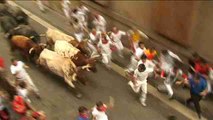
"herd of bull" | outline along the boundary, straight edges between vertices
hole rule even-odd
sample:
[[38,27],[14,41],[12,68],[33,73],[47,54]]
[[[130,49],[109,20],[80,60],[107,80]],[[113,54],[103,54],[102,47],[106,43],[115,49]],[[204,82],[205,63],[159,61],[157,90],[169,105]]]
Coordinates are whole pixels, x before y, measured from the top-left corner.
[[[2,28],[5,33],[5,37],[7,38],[9,42],[11,47],[11,51],[17,50],[26,60],[32,62],[36,64],[42,68],[47,70],[59,76],[63,77],[66,83],[73,88],[75,88],[73,81],[78,80],[84,84],[86,83],[85,78],[86,78],[85,73],[89,71],[96,72],[96,66],[95,66],[98,56],[91,56],[87,51],[86,41],[79,42],[72,37],[57,30],[48,28],[45,34],[38,34],[29,24],[28,15],[18,7],[4,4],[0,4],[0,23]],[[46,38],[46,43],[41,43],[40,37],[42,36]],[[77,98],[81,96],[81,94],[77,94]]]

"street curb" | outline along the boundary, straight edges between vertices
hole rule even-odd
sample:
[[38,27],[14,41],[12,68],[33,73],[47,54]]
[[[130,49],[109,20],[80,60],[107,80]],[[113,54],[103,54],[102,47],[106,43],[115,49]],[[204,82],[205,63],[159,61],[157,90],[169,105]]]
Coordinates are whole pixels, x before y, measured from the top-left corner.
[[[156,88],[155,88],[149,84],[148,85],[148,91],[149,93],[157,98],[175,110],[179,112],[191,120],[197,120],[198,118],[197,119],[197,114],[195,112],[188,108],[183,105],[177,101],[176,100],[170,101],[168,101],[168,98],[164,95],[159,93]],[[58,30],[62,32],[62,31],[48,23],[32,13],[25,9],[19,5],[18,6],[15,2],[11,1],[8,1],[8,4],[20,7],[28,16],[34,20],[39,23],[43,26],[47,28],[50,28]],[[122,76],[126,78],[125,74],[124,69],[119,66],[116,64],[112,63],[112,69],[116,72]],[[203,120],[208,120],[205,118],[203,118]]]

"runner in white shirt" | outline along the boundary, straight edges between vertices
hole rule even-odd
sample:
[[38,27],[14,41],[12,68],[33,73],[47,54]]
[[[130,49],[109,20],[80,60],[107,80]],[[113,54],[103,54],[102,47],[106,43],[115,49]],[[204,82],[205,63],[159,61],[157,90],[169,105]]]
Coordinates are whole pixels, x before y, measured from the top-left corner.
[[115,27],[113,27],[112,32],[110,37],[114,43],[118,50],[120,58],[121,57],[123,57],[123,49],[124,49],[123,45],[121,41],[122,36],[126,35],[126,32],[119,30]]
[[140,64],[144,64],[147,69],[150,68],[148,69],[152,70],[152,72],[154,72],[155,64],[150,60],[148,60],[146,55],[144,53],[141,57],[140,61],[138,63],[138,67]]
[[101,32],[99,31],[94,30],[96,29],[92,29],[92,30],[89,34],[89,36],[88,45],[91,51],[91,56],[92,56],[98,53],[97,50],[97,44],[100,38],[99,39]]
[[92,112],[93,120],[108,120],[108,117],[105,112],[106,112],[107,106],[101,102],[98,102],[94,108],[93,108]]
[[11,60],[12,64],[10,67],[11,72],[16,78],[17,82],[19,81],[23,81],[27,84],[27,88],[33,91],[38,96],[36,97],[40,97],[38,91],[37,87],[35,86],[32,80],[26,71],[25,68],[29,68],[29,67],[25,65],[22,61],[18,61],[14,59]]
[[111,60],[111,54],[112,52],[110,48],[110,45],[112,45],[111,41],[108,35],[104,33],[102,33],[100,37],[99,43],[98,44],[98,48],[102,56],[102,61],[106,66],[106,67],[110,69],[111,67],[110,68]]
[[72,3],[68,0],[62,0],[62,3],[61,3],[63,11],[67,19],[70,20],[70,6],[68,6]]
[[85,35],[84,32],[85,28],[84,30],[84,25],[79,22],[78,19],[75,19],[73,24],[74,30],[75,31],[74,34],[75,37],[78,42],[81,42],[83,39]]
[[81,25],[82,24],[86,29],[87,27],[87,20],[86,22],[85,14],[78,9],[74,9],[72,12],[71,16],[73,19],[77,19]]
[[89,9],[82,4],[81,4],[78,9],[80,13],[81,12],[82,13],[85,19],[84,20],[85,25],[87,25],[88,17],[88,13],[90,12]]
[[130,72],[131,72],[135,70],[137,68],[138,62],[143,54],[145,49],[146,49],[143,42],[139,42],[138,45],[138,49],[137,47],[135,54],[134,52],[134,56],[133,54],[131,58],[131,62],[128,66],[128,69],[125,71]]
[[147,79],[149,75],[150,72],[152,72],[152,70],[148,68],[146,68],[144,64],[141,64],[137,67],[139,68],[134,71],[134,75],[133,80],[129,82],[129,84],[132,88],[134,92],[139,93],[141,88],[142,93],[141,91],[140,101],[143,106],[146,106],[146,102],[145,104],[147,93]]
[[93,22],[94,25],[97,31],[106,32],[106,21],[103,16],[99,15],[100,14],[95,14],[95,16]]

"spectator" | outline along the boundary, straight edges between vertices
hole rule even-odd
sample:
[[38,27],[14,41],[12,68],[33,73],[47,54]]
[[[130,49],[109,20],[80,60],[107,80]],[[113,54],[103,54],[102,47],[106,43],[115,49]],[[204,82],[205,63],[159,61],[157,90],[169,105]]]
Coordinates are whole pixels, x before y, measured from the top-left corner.
[[35,111],[28,110],[26,113],[20,120],[46,120],[46,116],[44,112],[42,111],[35,112]]
[[0,70],[3,70],[5,66],[4,65],[4,60],[1,56],[0,59]]
[[13,110],[20,115],[25,115],[26,111],[29,109],[28,105],[30,105],[26,102],[25,102],[24,98],[20,96],[14,96],[14,99],[12,103]]
[[37,87],[35,86],[32,80],[26,71],[25,68],[29,68],[29,67],[25,65],[22,61],[18,61],[15,59],[13,59],[11,60],[12,64],[10,67],[11,73],[15,76],[16,80],[17,83],[21,81],[22,81],[26,82],[27,86],[27,89],[32,90],[36,95],[36,97],[40,98]]
[[190,87],[190,93],[191,97],[188,99],[187,99],[186,103],[188,106],[191,102],[194,103],[195,108],[199,118],[201,118],[201,112],[200,103],[199,103],[203,96],[204,97],[206,96],[208,92],[207,87],[207,83],[204,77],[201,76],[197,74],[193,75],[190,79],[189,77],[189,80],[184,80],[184,82],[182,82]]
[[111,57],[112,50],[110,48],[111,44],[112,45],[111,41],[109,37],[106,33],[102,33],[99,41],[98,45],[97,45],[99,50],[98,50],[102,56],[102,61],[106,66],[108,69],[111,69],[111,65],[110,67],[111,61],[111,59],[112,55]]
[[92,30],[89,34],[89,36],[88,45],[91,51],[91,56],[93,56],[93,55],[98,53],[97,50],[97,44],[99,41],[99,39],[101,32],[96,30],[97,29],[92,29]]
[[106,21],[103,16],[99,15],[100,14],[95,14],[94,17],[93,23],[97,31],[106,32]]
[[137,68],[138,62],[143,54],[144,52],[144,50],[146,50],[145,46],[143,42],[139,42],[138,45],[138,46],[134,55],[133,54],[131,58],[131,62],[128,66],[128,69],[125,71],[130,72],[131,72],[135,70]]
[[3,120],[10,120],[10,115],[8,110],[3,102],[6,98],[7,99],[6,95],[1,91],[0,92],[0,119]]
[[78,120],[89,120],[89,113],[87,108],[83,106],[81,106],[78,108],[79,114],[79,115],[77,119]]
[[132,81],[129,82],[129,84],[132,88],[135,91],[133,92],[139,93],[140,89],[141,89],[140,101],[143,106],[147,106],[146,105],[145,101],[146,103],[147,89],[147,79],[150,72],[151,72],[150,69],[146,69],[146,68],[144,64],[141,64],[137,67],[139,68],[134,71],[134,75]]
[[123,58],[123,50],[124,48],[121,40],[122,36],[126,35],[127,34],[123,31],[122,31],[115,27],[113,27],[112,32],[110,37],[113,42],[117,48],[118,52],[119,52],[119,56]]
[[93,108],[92,112],[93,120],[108,120],[108,116],[106,114],[107,107],[103,102],[99,101],[100,102],[97,102],[95,107]]

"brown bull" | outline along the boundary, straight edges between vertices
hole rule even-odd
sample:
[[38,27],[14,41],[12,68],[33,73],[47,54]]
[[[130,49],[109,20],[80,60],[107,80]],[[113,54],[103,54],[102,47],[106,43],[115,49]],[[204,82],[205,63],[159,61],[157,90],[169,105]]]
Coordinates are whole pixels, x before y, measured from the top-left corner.
[[17,49],[18,50],[21,52],[22,56],[24,56],[24,58],[25,58],[29,61],[35,57],[39,57],[38,56],[43,49],[44,49],[45,45],[43,44],[39,44],[39,45],[33,42],[30,38],[20,35],[16,35],[12,37],[11,40],[11,50],[13,51]]
[[95,57],[91,58],[90,58],[84,54],[78,49],[74,47],[74,46],[70,44],[66,41],[56,41],[54,47],[54,51],[58,54],[66,58],[71,58],[71,59],[76,66],[78,67],[82,67],[89,71],[92,70],[94,72],[96,72],[96,68],[95,65],[96,59]]

